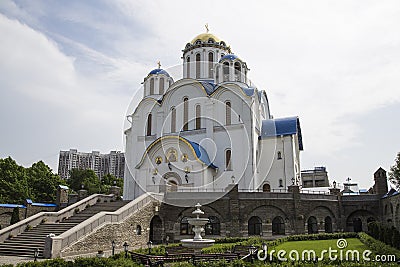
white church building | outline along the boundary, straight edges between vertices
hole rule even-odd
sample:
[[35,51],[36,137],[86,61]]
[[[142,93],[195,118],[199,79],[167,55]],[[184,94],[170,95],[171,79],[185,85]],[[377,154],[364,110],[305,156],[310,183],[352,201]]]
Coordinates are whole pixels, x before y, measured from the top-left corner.
[[127,200],[134,199],[146,192],[200,192],[224,191],[229,185],[237,184],[240,191],[283,191],[293,184],[300,184],[300,152],[303,148],[301,130],[298,117],[275,118],[271,115],[266,91],[253,87],[248,77],[249,69],[247,63],[237,56],[225,42],[207,31],[197,36],[184,47],[182,58],[183,78],[175,81],[166,70],[159,68],[152,70],[143,80],[143,97],[132,113],[128,115],[129,127],[125,130],[126,144],[126,159],[123,197]]

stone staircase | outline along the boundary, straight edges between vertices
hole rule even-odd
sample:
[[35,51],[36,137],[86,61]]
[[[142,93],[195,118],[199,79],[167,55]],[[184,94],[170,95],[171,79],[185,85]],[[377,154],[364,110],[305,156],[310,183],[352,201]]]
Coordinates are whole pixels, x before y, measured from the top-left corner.
[[2,243],[0,243],[0,256],[10,256],[33,257],[36,249],[38,249],[39,254],[38,258],[43,258],[43,250],[46,236],[50,234],[60,235],[61,234],[98,213],[102,211],[115,211],[117,210],[129,202],[130,201],[117,201],[113,202],[108,202],[98,203],[85,209],[62,221],[57,223],[42,223],[31,229],[27,230],[16,236],[6,240]]

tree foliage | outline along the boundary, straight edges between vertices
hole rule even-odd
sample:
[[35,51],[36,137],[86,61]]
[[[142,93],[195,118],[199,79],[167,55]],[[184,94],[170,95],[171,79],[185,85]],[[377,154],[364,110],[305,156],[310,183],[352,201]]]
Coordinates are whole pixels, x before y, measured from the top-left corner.
[[389,180],[399,191],[400,189],[400,153],[399,151],[395,160],[395,164],[392,166],[391,166],[389,174]]
[[19,165],[10,157],[4,159],[0,159],[0,203],[16,203],[23,204],[27,198],[29,198],[36,202],[55,202],[57,186],[65,182],[57,175],[52,173],[51,168],[41,161],[34,163],[29,169]]
[[32,195],[33,195],[36,202],[53,202],[56,198],[56,193],[58,185],[66,183],[57,175],[52,173],[52,171],[49,166],[48,166],[42,161],[38,161],[40,162],[34,163],[30,168],[26,168],[28,180],[28,185],[31,190]]
[[68,179],[68,183],[69,187],[75,191],[78,191],[82,189],[82,187],[87,190],[88,190],[89,194],[100,193],[102,192],[101,184],[99,179],[93,170],[87,169],[73,169],[71,170],[70,171],[70,178]]
[[102,185],[107,187],[116,185],[117,186],[121,188],[123,187],[123,180],[122,178],[118,178],[110,174],[106,174],[101,180]]
[[10,157],[4,159],[0,159],[0,203],[23,203],[26,198],[32,198],[32,195],[28,186],[26,171],[24,167],[20,166]]

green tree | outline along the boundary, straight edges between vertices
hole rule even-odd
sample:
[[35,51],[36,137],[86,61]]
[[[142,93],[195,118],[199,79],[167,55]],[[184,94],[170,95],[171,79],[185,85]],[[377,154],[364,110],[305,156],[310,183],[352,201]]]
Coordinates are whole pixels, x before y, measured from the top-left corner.
[[38,161],[40,162],[35,163],[29,168],[26,169],[28,180],[28,185],[31,190],[32,194],[32,198],[37,202],[54,202],[56,199],[56,193],[58,185],[66,183],[59,176],[53,173],[49,166],[48,166],[42,161]]
[[102,177],[101,181],[102,185],[109,186],[113,186],[115,181],[115,185],[122,188],[123,186],[123,180],[122,178],[118,178],[110,174],[106,174],[106,175]]
[[81,190],[83,184],[84,189],[88,190],[89,194],[100,193],[101,193],[101,184],[99,179],[93,170],[87,169],[73,169],[71,170],[70,171],[70,177],[68,180],[68,184],[70,188],[76,191]]
[[399,151],[395,160],[395,164],[392,166],[391,167],[389,173],[389,180],[399,191],[400,189],[400,153]]
[[10,157],[4,159],[0,159],[0,203],[24,203],[26,198],[31,198],[32,195],[28,186],[27,179],[26,171],[24,167],[20,166]]

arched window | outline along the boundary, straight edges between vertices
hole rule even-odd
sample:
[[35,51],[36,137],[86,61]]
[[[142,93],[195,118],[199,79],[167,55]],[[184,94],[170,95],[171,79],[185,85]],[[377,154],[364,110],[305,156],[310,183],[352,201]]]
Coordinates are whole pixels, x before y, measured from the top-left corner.
[[200,73],[201,57],[199,53],[197,54],[196,55],[196,78],[200,78]]
[[310,216],[307,222],[308,232],[308,234],[314,234],[318,233],[318,229],[317,220],[314,216]]
[[148,114],[147,121],[147,129],[146,134],[147,136],[151,136],[152,134],[152,114]]
[[188,131],[188,99],[186,96],[184,99],[184,104],[183,102],[184,107],[183,116],[183,131]]
[[219,219],[215,216],[211,216],[209,217],[209,221],[205,226],[205,234],[208,235],[220,235],[220,223]]
[[325,225],[325,233],[331,233],[333,232],[332,225],[332,220],[330,216],[326,216],[325,219],[324,223]]
[[213,76],[213,70],[214,58],[214,54],[211,52],[209,52],[208,57],[208,68],[209,78],[212,78]]
[[270,184],[264,184],[263,187],[263,192],[270,192],[271,191]]
[[181,220],[180,225],[180,234],[183,235],[189,235],[193,234],[192,227],[189,225],[187,217],[183,217]]
[[231,103],[232,102],[228,101],[227,100],[225,108],[226,118],[226,125],[231,125]]
[[160,78],[159,83],[159,94],[164,94],[164,78]]
[[253,216],[249,219],[248,224],[248,235],[260,235],[262,231],[262,222],[260,218],[256,216]]
[[274,218],[272,222],[272,234],[275,235],[284,235],[285,233],[285,224],[283,218],[279,216],[278,216]]
[[283,187],[283,180],[281,179],[279,179],[279,187]]
[[278,151],[277,154],[277,158],[278,160],[282,159],[282,155],[281,151]]
[[231,149],[227,149],[225,153],[225,162],[226,170],[232,170],[231,155]]
[[150,95],[153,95],[154,93],[154,78],[151,78],[150,81]]
[[187,59],[186,63],[187,73],[187,77],[190,77],[190,56],[188,56]]
[[195,124],[196,127],[194,128],[199,129],[201,129],[201,107],[200,105],[196,105],[196,118],[195,122],[196,126]]
[[234,66],[235,72],[235,81],[241,81],[240,76],[241,78],[241,66],[239,62],[235,62]]
[[229,81],[229,62],[224,62],[223,65],[223,81]]
[[172,107],[171,110],[171,133],[177,132],[176,131],[176,111],[175,107]]

